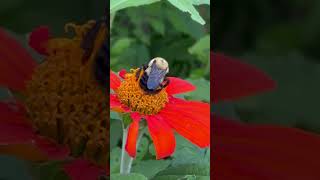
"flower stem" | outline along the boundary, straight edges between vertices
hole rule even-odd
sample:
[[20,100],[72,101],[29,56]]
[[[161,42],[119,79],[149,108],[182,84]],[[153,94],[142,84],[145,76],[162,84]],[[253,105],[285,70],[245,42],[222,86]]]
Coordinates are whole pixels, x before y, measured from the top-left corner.
[[128,131],[128,127],[124,129],[123,130],[122,146],[121,159],[120,170],[120,174],[128,174],[130,173],[132,164],[133,158],[129,156],[125,149],[125,147]]
[[[129,127],[125,128],[123,128],[122,148],[121,157],[120,170],[120,174],[128,174],[130,173],[133,160],[133,158],[129,156],[130,155],[126,152],[125,147],[126,142],[127,138],[128,130]],[[138,146],[140,141],[144,133],[144,129],[143,128],[140,132],[137,142],[137,148]]]

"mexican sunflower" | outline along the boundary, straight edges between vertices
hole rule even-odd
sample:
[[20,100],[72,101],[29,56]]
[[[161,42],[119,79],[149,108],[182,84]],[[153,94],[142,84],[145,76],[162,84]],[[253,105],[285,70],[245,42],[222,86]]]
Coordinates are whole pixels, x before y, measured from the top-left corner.
[[[244,123],[216,115],[212,113],[213,123],[212,129],[213,135],[212,142],[213,150],[211,172],[212,177],[217,179],[228,180],[232,179],[243,180],[262,180],[285,179],[295,180],[306,179],[311,180],[320,178],[319,168],[320,164],[320,159],[318,155],[320,148],[320,136],[299,129],[272,125],[257,125]],[[211,58],[213,74],[211,78],[214,79],[214,86],[212,89],[213,97],[212,102],[217,103],[223,101],[228,101],[235,100],[242,97],[274,89],[275,83],[267,76],[262,72],[251,66],[229,57],[219,54],[212,53]]]
[[210,144],[210,105],[206,103],[197,101],[189,101],[173,96],[175,95],[193,91],[196,87],[188,82],[176,77],[168,77],[169,83],[166,87],[153,94],[148,94],[139,85],[139,80],[143,73],[139,67],[128,72],[124,70],[119,72],[119,76],[111,71],[110,74],[110,88],[115,92],[110,95],[110,105],[111,109],[117,112],[128,113],[130,114],[132,121],[128,128],[128,133],[125,144],[125,148],[128,154],[132,157],[136,157],[136,146],[139,128],[139,122],[144,118],[154,144],[157,159],[168,157],[174,152],[176,143],[174,135],[174,130],[194,144],[201,148],[207,148]]
[[[99,30],[95,32],[97,36],[92,42],[88,42],[87,35],[99,22],[91,21],[83,25],[67,24],[66,30],[74,29],[74,34],[72,38],[52,38],[47,27],[39,27],[32,32],[29,37],[29,45],[45,57],[39,65],[28,52],[2,29],[0,29],[0,85],[6,87],[14,96],[0,103],[0,112],[1,116],[0,125],[0,153],[8,153],[32,160],[38,161],[55,160],[65,161],[64,170],[72,179],[95,179],[102,175],[106,175],[109,150],[107,134],[108,116],[109,112],[106,105],[108,98],[93,76],[93,66],[103,43],[106,41],[106,25],[102,24]],[[85,48],[87,43],[92,44],[92,48],[90,54]]]

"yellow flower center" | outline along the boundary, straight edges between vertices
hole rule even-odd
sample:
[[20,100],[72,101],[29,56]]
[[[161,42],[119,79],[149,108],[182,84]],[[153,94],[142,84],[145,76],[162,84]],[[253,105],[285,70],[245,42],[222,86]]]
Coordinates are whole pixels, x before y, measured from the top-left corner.
[[156,114],[163,109],[168,101],[168,96],[165,90],[166,89],[163,89],[159,92],[155,94],[149,94],[147,93],[140,87],[139,82],[140,78],[142,74],[138,75],[139,78],[137,78],[136,73],[140,73],[139,69],[134,69],[136,70],[131,70],[131,73],[127,73],[124,80],[116,91],[117,96],[121,103],[126,105],[128,107],[133,111],[139,112],[141,114],[148,115],[152,115]]
[[[80,26],[72,24],[66,25],[75,29],[75,37],[72,39],[62,38],[50,39],[48,43],[48,48],[49,54],[44,62],[37,67],[32,77],[32,80],[28,82],[26,92],[26,103],[28,110],[28,114],[32,122],[41,135],[53,138],[61,144],[65,144],[71,149],[72,155],[76,156],[83,155],[97,163],[97,164],[106,165],[109,146],[109,138],[106,137],[108,129],[106,127],[109,123],[109,112],[107,105],[109,101],[108,97],[98,85],[93,76],[92,62],[94,59],[95,53],[89,57],[90,61],[85,65],[81,62],[85,52],[81,47],[81,43],[86,33],[96,22],[90,20],[87,24]],[[101,32],[106,34],[106,30],[102,29]],[[95,41],[96,45],[102,41]]]

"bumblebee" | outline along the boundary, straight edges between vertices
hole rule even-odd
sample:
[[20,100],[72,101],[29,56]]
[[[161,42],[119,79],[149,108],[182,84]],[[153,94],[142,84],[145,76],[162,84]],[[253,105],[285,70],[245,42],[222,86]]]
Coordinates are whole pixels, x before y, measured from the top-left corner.
[[160,57],[157,57],[153,59],[147,64],[142,66],[137,73],[137,79],[139,82],[140,87],[148,94],[155,94],[162,90],[164,88],[169,84],[169,80],[166,76],[169,71],[169,67],[168,62],[164,59]]
[[[108,82],[107,84],[109,65],[108,60],[110,52],[107,43],[109,42],[106,34],[102,34],[101,35],[101,31],[106,33],[107,23],[106,19],[108,18],[104,17],[102,19],[98,20],[94,26],[89,30],[85,36],[81,45],[82,49],[85,51],[83,57],[82,62],[83,64],[87,63],[88,60],[93,53],[94,55],[94,62],[92,65],[94,76],[97,81],[103,88],[107,88]],[[106,37],[101,40],[101,36]],[[97,41],[102,41],[102,42],[97,43]]]

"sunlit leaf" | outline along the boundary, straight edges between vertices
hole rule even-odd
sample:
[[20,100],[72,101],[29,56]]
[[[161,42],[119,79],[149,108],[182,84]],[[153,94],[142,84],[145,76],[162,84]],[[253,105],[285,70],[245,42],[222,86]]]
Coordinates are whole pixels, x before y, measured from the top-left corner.
[[110,178],[110,179],[121,180],[147,180],[147,178],[141,174],[133,173],[131,173],[126,175],[118,174],[112,174]]
[[114,13],[114,12],[125,8],[137,6],[146,5],[159,1],[160,0],[111,0],[110,5],[110,13]]
[[142,174],[148,178],[149,179],[150,179],[159,172],[167,168],[170,164],[170,160],[147,160],[145,161],[141,161],[132,168],[132,172],[134,172]]
[[200,15],[196,8],[193,6],[193,2],[189,0],[168,0],[169,2],[177,8],[184,12],[188,12],[191,16],[191,18],[202,25],[203,25],[206,23]]

